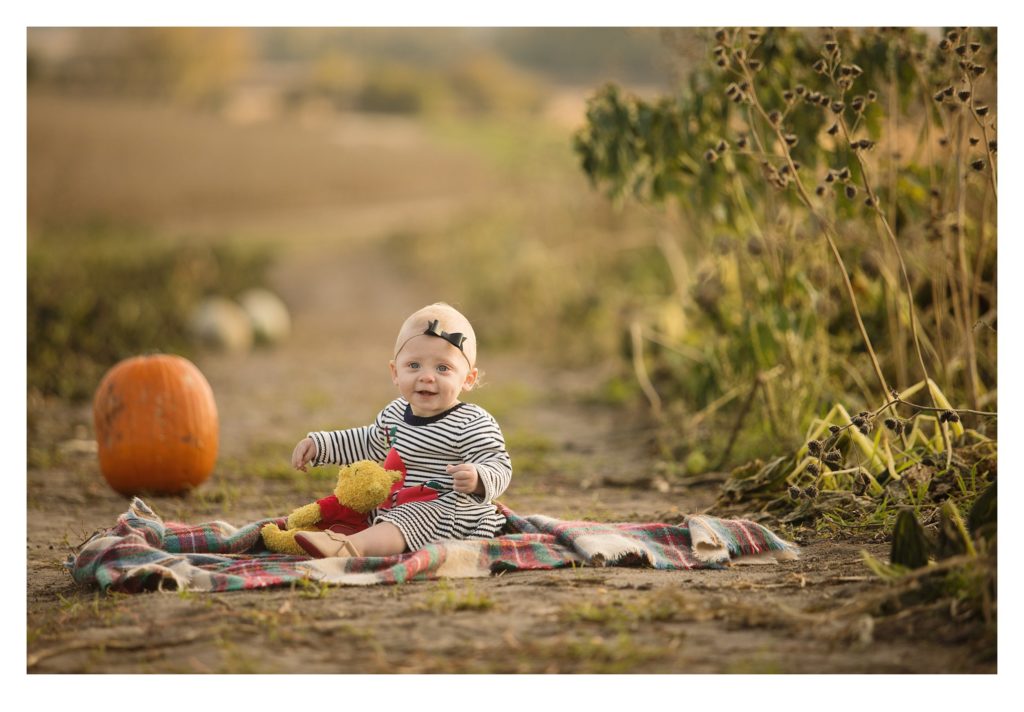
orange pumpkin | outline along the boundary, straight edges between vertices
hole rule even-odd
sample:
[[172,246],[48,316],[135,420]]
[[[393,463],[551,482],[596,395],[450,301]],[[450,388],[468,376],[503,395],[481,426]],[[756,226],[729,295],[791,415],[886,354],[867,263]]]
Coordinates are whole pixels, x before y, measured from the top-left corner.
[[93,413],[101,472],[110,486],[121,494],[131,495],[145,492],[167,494],[178,493],[199,485],[209,477],[215,465],[218,447],[219,428],[216,405],[210,385],[196,366],[181,356],[161,355],[135,357],[119,362],[105,374],[94,396]]

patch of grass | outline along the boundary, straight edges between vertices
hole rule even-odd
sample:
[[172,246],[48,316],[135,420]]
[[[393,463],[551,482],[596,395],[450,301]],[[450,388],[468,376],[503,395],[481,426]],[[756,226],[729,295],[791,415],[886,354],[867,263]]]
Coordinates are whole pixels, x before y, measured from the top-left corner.
[[447,613],[466,610],[483,612],[491,610],[496,604],[494,600],[485,594],[477,592],[473,585],[469,584],[461,590],[457,588],[447,579],[442,579],[430,595],[428,601],[424,604],[426,608],[438,613]]
[[330,584],[325,581],[315,581],[311,579],[304,578],[293,582],[291,587],[293,591],[298,591],[300,597],[308,599],[322,599],[327,597],[332,590]]
[[598,635],[526,646],[520,654],[528,656],[530,668],[563,672],[614,674],[635,672],[654,661],[667,657],[671,652],[670,646],[650,646],[638,643],[628,633],[619,633],[612,637],[605,637]]
[[560,617],[568,623],[594,623],[620,631],[635,628],[640,624],[687,620],[692,620],[697,610],[693,599],[676,590],[664,588],[642,596],[633,600],[624,600],[616,596],[600,600],[587,600],[567,605],[561,610]]

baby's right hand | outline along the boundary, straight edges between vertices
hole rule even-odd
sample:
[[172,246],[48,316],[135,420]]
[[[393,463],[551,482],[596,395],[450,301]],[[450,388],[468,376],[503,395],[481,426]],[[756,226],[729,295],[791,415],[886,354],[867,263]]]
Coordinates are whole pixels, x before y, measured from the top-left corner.
[[315,444],[311,438],[306,437],[297,444],[292,453],[291,462],[292,466],[296,469],[305,472],[307,471],[306,465],[316,454],[316,448]]

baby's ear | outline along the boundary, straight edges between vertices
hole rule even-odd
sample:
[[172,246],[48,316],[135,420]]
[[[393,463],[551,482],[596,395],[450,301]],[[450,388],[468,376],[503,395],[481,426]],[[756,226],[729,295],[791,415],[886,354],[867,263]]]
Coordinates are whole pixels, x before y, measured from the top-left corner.
[[478,369],[474,367],[468,373],[462,387],[462,391],[470,391],[476,383],[479,373]]

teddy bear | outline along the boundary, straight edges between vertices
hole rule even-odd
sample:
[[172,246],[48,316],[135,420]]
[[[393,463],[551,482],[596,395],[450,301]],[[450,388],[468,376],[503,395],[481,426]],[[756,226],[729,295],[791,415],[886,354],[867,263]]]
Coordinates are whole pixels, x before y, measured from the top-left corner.
[[385,469],[390,463],[386,461],[384,466],[371,460],[362,460],[343,467],[339,470],[337,485],[332,495],[298,508],[289,514],[286,521],[286,529],[282,530],[276,523],[271,522],[262,527],[261,534],[266,548],[272,552],[302,555],[307,554],[294,540],[294,533],[301,530],[312,531],[330,529],[347,535],[368,528],[367,514],[375,508],[384,504],[398,503],[397,496],[404,483],[404,468]]

